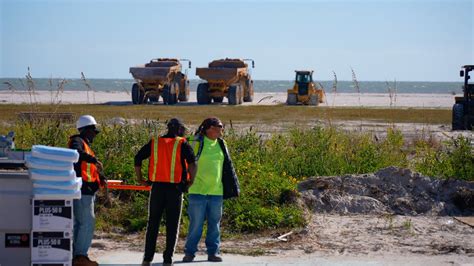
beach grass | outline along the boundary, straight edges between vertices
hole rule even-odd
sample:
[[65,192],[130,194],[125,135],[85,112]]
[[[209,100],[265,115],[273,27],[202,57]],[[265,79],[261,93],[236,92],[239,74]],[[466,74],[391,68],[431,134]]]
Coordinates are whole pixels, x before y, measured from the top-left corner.
[[77,116],[84,114],[90,114],[101,120],[117,117],[122,117],[126,119],[143,119],[165,121],[172,117],[179,117],[189,124],[198,124],[205,118],[211,116],[217,116],[226,123],[231,122],[237,124],[255,125],[277,123],[287,123],[298,124],[321,121],[321,122],[346,120],[351,121],[368,121],[393,123],[451,124],[451,109],[395,108],[343,107],[319,107],[279,105],[269,106],[257,106],[199,105],[178,105],[174,106],[158,105],[133,105],[119,106],[95,104],[71,104],[67,105],[43,104],[34,105],[34,111],[31,105],[25,104],[0,104],[0,110],[1,115],[0,121],[15,121],[21,112],[70,112]]
[[[390,166],[408,168],[432,177],[472,180],[474,173],[474,161],[470,139],[462,136],[441,142],[434,141],[428,136],[422,135],[416,138],[406,139],[400,130],[388,127],[384,137],[374,137],[371,132],[350,132],[336,126],[317,126],[306,128],[293,126],[284,132],[276,132],[266,138],[252,129],[242,130],[242,126],[236,124],[235,128],[227,130],[225,136],[240,182],[242,194],[238,199],[226,201],[224,211],[223,230],[225,234],[244,232],[258,232],[264,230],[280,228],[302,228],[307,221],[303,207],[297,204],[299,195],[296,189],[297,183],[311,176],[327,176],[369,173]],[[134,164],[134,156],[141,146],[148,142],[150,135],[163,134],[165,127],[160,121],[144,121],[140,123],[126,123],[122,124],[102,123],[100,133],[93,143],[94,151],[104,164],[104,174],[110,179],[122,180],[128,184],[136,184]],[[149,118],[144,110],[155,111],[151,115],[168,118],[172,115],[179,115],[192,123],[199,122],[205,116],[214,115],[247,122],[258,123],[255,117],[267,115],[272,119],[259,124],[266,125],[296,116],[289,116],[290,111],[301,115],[301,121],[312,119],[308,113],[319,108],[298,107],[294,108],[285,108],[278,106],[271,108],[207,106],[194,108],[175,106],[171,107],[149,106],[128,106],[123,114],[106,111],[110,106],[83,105],[89,109],[80,111],[74,105],[62,107],[61,112],[72,111],[76,114],[89,112],[104,119],[117,116]],[[97,222],[97,228],[106,231],[118,227],[130,232],[141,231],[146,227],[147,211],[147,192],[111,191],[111,207],[106,207],[105,203],[107,198],[103,190],[99,195]],[[21,149],[27,149],[36,144],[67,147],[68,136],[77,133],[74,124],[57,121],[21,121],[12,116],[12,122],[0,123],[0,128],[6,132],[13,130],[16,134],[15,145]],[[184,211],[181,232],[186,232],[189,221]],[[249,109],[256,113],[244,113]],[[419,113],[426,119],[427,113]],[[194,110],[208,110],[202,113]],[[211,112],[211,107],[218,111]],[[185,115],[184,111],[192,112]],[[227,113],[222,111],[233,110]],[[263,110],[269,110],[267,114]]]

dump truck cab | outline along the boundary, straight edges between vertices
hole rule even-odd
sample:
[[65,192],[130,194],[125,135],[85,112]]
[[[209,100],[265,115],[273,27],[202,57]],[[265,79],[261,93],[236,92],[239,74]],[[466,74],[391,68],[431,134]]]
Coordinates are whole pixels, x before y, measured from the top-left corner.
[[464,77],[463,88],[463,96],[455,97],[455,103],[452,110],[452,130],[472,130],[474,125],[474,82],[470,81],[470,77],[469,73],[474,70],[474,65],[465,65],[461,67],[463,68],[460,72],[460,77]]
[[293,87],[287,91],[288,95],[287,100],[287,104],[292,105],[300,104],[311,105],[317,105],[324,102],[324,92],[321,88],[317,88],[316,84],[313,81],[313,70],[296,70],[295,81]]

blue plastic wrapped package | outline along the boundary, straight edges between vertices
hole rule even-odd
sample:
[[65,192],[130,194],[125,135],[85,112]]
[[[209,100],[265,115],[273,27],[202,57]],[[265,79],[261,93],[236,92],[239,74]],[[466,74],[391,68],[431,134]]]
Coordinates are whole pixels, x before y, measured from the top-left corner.
[[49,160],[61,161],[74,163],[78,161],[79,157],[77,150],[65,148],[45,146],[43,145],[33,145],[32,148],[32,153],[33,157]]
[[32,180],[53,181],[75,181],[76,179],[76,174],[74,170],[52,170],[40,169],[30,168],[30,177]]
[[80,190],[82,185],[82,179],[80,178],[75,178],[75,179],[68,181],[55,181],[37,180],[33,180],[33,188],[39,188],[69,190]]
[[34,199],[77,199],[81,198],[81,191],[79,190],[63,190],[59,189],[39,188],[33,188],[33,195]]
[[25,157],[28,168],[33,169],[55,170],[62,171],[73,171],[73,164],[70,162],[61,161],[49,160],[38,158],[35,157],[30,155],[26,155]]

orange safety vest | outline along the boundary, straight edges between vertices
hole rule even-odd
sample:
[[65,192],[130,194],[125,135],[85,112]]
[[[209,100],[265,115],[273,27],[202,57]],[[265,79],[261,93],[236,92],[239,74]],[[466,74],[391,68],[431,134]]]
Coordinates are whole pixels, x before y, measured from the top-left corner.
[[[149,163],[149,180],[153,182],[179,183],[181,182],[183,167],[181,163],[181,146],[186,141],[185,138],[178,137],[174,138],[163,138],[159,137],[155,140],[154,136],[151,140],[151,155]],[[187,167],[186,161],[185,166]]]
[[[81,174],[83,181],[90,182],[99,182],[99,173],[95,164],[82,161],[81,164]],[[96,156],[92,150],[87,143],[83,140],[82,139],[84,147],[86,153],[92,156]]]

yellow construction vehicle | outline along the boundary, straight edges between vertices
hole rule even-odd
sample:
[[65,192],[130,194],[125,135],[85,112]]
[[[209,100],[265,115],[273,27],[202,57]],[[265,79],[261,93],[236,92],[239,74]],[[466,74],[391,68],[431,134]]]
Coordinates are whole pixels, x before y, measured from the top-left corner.
[[463,70],[460,71],[460,76],[464,77],[463,92],[463,96],[455,97],[455,103],[452,109],[452,130],[472,130],[474,127],[474,82],[469,82],[470,77],[469,72],[474,71],[474,65],[465,65]]
[[187,59],[161,58],[156,59],[152,59],[149,63],[133,67],[130,67],[130,72],[135,80],[135,82],[132,87],[132,103],[137,104],[156,103],[161,96],[164,104],[172,105],[178,102],[187,102],[189,98],[189,81],[187,77],[187,68],[182,73],[182,66],[181,61],[188,61],[188,68],[191,68],[191,61]]
[[302,104],[307,105],[317,105],[324,102],[325,98],[324,92],[322,88],[318,88],[314,82],[312,77],[313,71],[311,70],[302,70],[300,71],[296,70],[295,82],[292,88],[287,91],[287,104],[290,105]]
[[231,59],[227,58],[225,59],[215,60],[209,63],[208,67],[196,68],[196,75],[207,82],[200,83],[197,88],[197,100],[198,104],[210,104],[212,100],[215,103],[222,103],[224,98],[227,97],[229,105],[235,105],[242,104],[242,102],[253,102],[254,93],[253,82],[248,64],[244,62],[247,61],[252,62],[252,69],[255,65],[253,59]]

